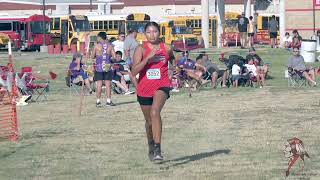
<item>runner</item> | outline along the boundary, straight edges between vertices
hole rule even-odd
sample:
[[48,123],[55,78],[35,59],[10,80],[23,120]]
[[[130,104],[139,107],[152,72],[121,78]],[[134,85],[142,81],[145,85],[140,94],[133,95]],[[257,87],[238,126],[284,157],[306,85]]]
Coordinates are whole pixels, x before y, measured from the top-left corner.
[[149,150],[148,155],[150,160],[163,160],[161,153],[161,141],[162,123],[160,113],[166,101],[170,97],[169,93],[172,88],[170,86],[170,82],[168,72],[168,61],[174,60],[174,56],[171,48],[160,41],[159,36],[160,28],[158,24],[154,22],[148,22],[145,27],[145,34],[147,41],[143,43],[143,45],[137,47],[134,54],[132,73],[135,77],[139,72],[139,76],[137,92],[137,98],[146,121],[145,127],[148,140]]
[[110,45],[107,41],[107,36],[105,32],[101,32],[97,35],[97,39],[98,43],[95,45],[92,56],[93,59],[96,58],[95,62],[96,66],[94,77],[94,78],[96,82],[96,107],[102,107],[102,104],[100,99],[101,97],[101,92],[103,80],[105,83],[106,91],[106,95],[107,99],[106,106],[115,106],[115,105],[111,100],[111,82],[113,74],[113,71],[111,67],[111,60],[110,62],[111,57],[115,57],[115,53],[112,45]]

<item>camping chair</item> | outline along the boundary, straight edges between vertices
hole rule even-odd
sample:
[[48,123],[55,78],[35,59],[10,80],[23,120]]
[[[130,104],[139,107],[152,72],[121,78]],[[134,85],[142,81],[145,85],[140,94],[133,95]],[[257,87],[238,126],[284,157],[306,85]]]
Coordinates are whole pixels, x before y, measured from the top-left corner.
[[70,95],[72,94],[76,95],[80,95],[81,89],[80,89],[82,85],[85,82],[81,81],[74,81],[76,80],[72,79],[72,75],[71,70],[68,69],[67,73],[67,77],[65,77],[66,84],[69,88]]
[[[30,95],[32,95],[28,93],[31,92],[33,96],[33,97],[32,101],[36,102],[37,101],[41,98],[43,98],[43,100],[48,100],[49,85],[49,79],[51,80],[55,80],[57,76],[56,74],[50,71],[49,74],[50,77],[49,78],[36,75],[33,74],[32,67],[22,67],[21,70],[20,77],[24,80],[26,88],[26,90],[24,91],[29,92],[26,94]],[[34,81],[44,81],[44,83],[37,83]]]
[[305,86],[307,85],[307,81],[305,77],[304,77],[302,73],[289,67],[288,68],[288,87],[302,88],[300,87]]

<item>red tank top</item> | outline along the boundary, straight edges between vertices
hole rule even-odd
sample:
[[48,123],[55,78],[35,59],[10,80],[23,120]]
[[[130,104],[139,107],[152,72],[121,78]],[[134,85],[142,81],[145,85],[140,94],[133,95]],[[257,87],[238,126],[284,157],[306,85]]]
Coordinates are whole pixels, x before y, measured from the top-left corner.
[[[143,97],[153,97],[154,94],[159,88],[164,87],[170,87],[170,83],[168,73],[168,62],[170,58],[165,47],[164,43],[160,43],[160,50],[157,52],[153,61],[146,64],[144,68],[140,71],[139,76],[137,92],[137,95]],[[148,45],[145,41],[143,45],[145,50],[143,57],[146,57],[152,50]]]

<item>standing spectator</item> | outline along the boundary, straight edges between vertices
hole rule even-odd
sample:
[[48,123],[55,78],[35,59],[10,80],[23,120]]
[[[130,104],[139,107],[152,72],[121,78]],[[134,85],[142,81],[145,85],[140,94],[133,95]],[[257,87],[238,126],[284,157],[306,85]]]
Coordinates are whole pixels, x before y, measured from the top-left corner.
[[114,45],[114,50],[115,52],[120,51],[123,55],[124,53],[124,46],[125,34],[123,33],[119,33],[118,38],[117,40],[112,42],[113,47]]
[[244,13],[244,11],[240,17],[239,16],[238,23],[238,29],[240,36],[240,41],[242,50],[246,45],[247,41],[247,37],[248,35],[247,33],[249,20],[246,18]]
[[239,65],[237,64],[233,64],[232,69],[232,79],[233,87],[238,87],[238,80],[240,79],[240,75],[241,69]]
[[271,43],[270,41],[271,45],[271,48],[273,48],[277,47],[277,34],[279,26],[277,21],[276,20],[275,15],[273,15],[269,23],[269,32]]
[[284,44],[283,45],[284,48],[289,49],[291,47],[292,39],[292,38],[288,32],[287,33],[286,31],[285,36],[283,39]]
[[301,45],[302,37],[300,36],[298,31],[297,30],[293,30],[292,34],[293,33],[292,43],[291,44],[291,48],[299,48],[300,50]]
[[250,16],[249,19],[248,30],[249,46],[252,47],[253,47],[254,43],[255,28],[255,24],[252,16]]
[[125,58],[124,58],[129,66],[131,66],[133,58],[133,55],[135,50],[138,45],[138,42],[136,40],[137,34],[137,30],[130,30],[129,29],[128,34],[124,41],[124,46],[123,46]]
[[103,81],[104,81],[106,89],[106,95],[107,99],[106,106],[115,106],[115,105],[111,100],[111,82],[113,74],[113,71],[111,67],[111,57],[115,57],[115,53],[113,48],[111,44],[107,42],[107,36],[105,32],[100,32],[97,36],[98,43],[95,46],[92,54],[92,58],[95,58],[96,69],[95,71],[94,78],[96,82],[96,107],[102,107],[102,104],[100,99],[101,97],[102,85]]

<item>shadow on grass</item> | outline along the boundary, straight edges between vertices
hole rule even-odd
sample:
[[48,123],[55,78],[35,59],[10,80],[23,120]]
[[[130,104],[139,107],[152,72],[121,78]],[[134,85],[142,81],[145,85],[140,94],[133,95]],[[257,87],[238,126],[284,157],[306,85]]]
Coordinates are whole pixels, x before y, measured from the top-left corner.
[[222,154],[229,154],[231,150],[227,149],[220,149],[222,150],[217,150],[210,152],[203,152],[201,153],[188,156],[186,156],[170,160],[160,162],[159,164],[164,164],[168,163],[173,162],[173,164],[163,168],[164,169],[169,169],[171,167],[179,166],[185,164],[195,161],[203,159],[214,156]]
[[129,102],[124,102],[116,103],[116,105],[123,105],[130,104],[137,103],[137,101],[127,101]]

